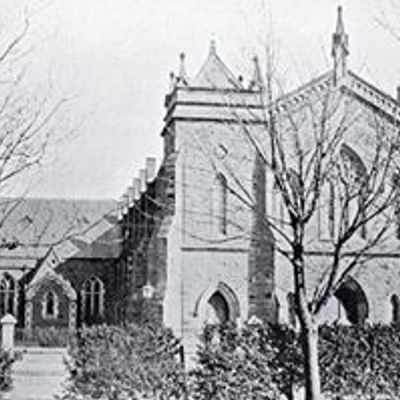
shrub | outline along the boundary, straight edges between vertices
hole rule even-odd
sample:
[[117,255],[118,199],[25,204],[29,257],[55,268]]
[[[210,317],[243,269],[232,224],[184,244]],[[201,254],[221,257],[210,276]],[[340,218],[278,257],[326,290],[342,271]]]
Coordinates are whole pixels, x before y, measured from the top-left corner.
[[[239,332],[231,327],[206,329],[198,353],[198,364],[191,374],[190,380],[193,399],[253,399],[262,398],[266,399],[277,398],[277,392],[292,400],[294,390],[303,385],[304,377],[300,334],[285,326],[255,326],[245,326]],[[371,399],[379,397],[398,399],[400,395],[400,329],[394,326],[370,325],[348,327],[334,325],[320,327],[319,346],[319,356],[321,379],[321,387],[325,397],[340,398],[347,396],[354,398]]]
[[22,353],[14,351],[7,351],[0,348],[0,392],[6,391],[10,389],[12,385],[12,379],[11,375],[12,369],[13,364],[22,357]]
[[219,399],[223,400],[268,399],[277,398],[277,387],[273,381],[270,371],[269,361],[273,355],[274,350],[268,341],[263,340],[267,337],[263,328],[255,327],[246,327],[239,332],[233,326],[206,328],[198,352],[198,364],[190,374],[190,390],[191,398],[198,400]]
[[81,329],[78,333],[75,343],[71,345],[69,353],[70,357],[67,363],[70,376],[68,386],[64,399],[75,399],[80,397],[90,399],[110,399],[114,400],[131,399],[143,399],[146,395],[152,398],[167,399],[179,398],[184,390],[184,375],[179,359],[180,342],[172,335],[171,331],[160,327],[147,325],[142,327],[131,325],[125,328],[102,325]]
[[384,325],[364,325],[362,326],[323,326],[320,331],[320,356],[321,382],[323,390],[326,394],[345,396],[349,395],[365,399],[372,399],[382,396],[386,398],[400,398],[400,327]]

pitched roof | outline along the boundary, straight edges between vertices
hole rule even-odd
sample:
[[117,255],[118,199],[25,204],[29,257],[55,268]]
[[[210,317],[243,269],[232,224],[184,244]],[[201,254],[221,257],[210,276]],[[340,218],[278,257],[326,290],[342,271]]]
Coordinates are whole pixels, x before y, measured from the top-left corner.
[[0,231],[0,239],[10,240],[15,238],[20,244],[27,245],[41,245],[45,246],[52,245],[62,240],[66,237],[80,234],[86,231],[89,227],[102,218],[104,214],[110,213],[115,210],[116,206],[115,202],[111,200],[88,200],[58,199],[26,198],[21,200],[11,199],[4,199],[0,200],[0,221],[3,223]]
[[78,237],[84,234],[94,225],[104,219],[107,223],[109,228],[112,224],[112,218],[106,217],[116,211],[116,203],[111,200],[88,200],[26,198],[24,199],[0,199],[0,241],[15,242],[16,248],[10,248],[0,245],[0,269],[25,268],[29,270],[35,267],[38,260],[46,256],[50,247],[62,243],[69,246],[68,253],[72,253],[72,247],[76,252],[76,247],[67,239]]
[[[345,90],[359,100],[378,110],[384,114],[398,121],[400,120],[400,105],[398,101],[390,95],[384,92],[355,73],[349,70],[346,76],[338,83],[338,87]],[[277,99],[276,104],[278,111],[283,107],[291,106],[296,107],[300,105],[311,96],[316,93],[323,93],[331,89],[334,75],[332,70],[314,79],[297,89]]]
[[217,54],[214,41],[211,44],[209,53],[206,61],[194,79],[190,82],[190,86],[197,87],[215,89],[240,89],[241,85],[240,83],[222,61]]
[[72,238],[62,243],[55,248],[56,253],[61,261],[62,261],[68,258],[77,258],[81,259],[85,258],[102,259],[110,259],[119,257],[121,248],[121,238],[118,225],[109,220],[102,218],[94,224],[85,232],[81,235]]

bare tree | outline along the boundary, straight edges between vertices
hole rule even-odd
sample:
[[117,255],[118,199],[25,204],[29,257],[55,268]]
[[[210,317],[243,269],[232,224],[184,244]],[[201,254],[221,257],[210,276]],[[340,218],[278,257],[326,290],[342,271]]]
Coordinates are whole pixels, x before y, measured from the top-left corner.
[[397,0],[388,0],[385,2],[377,2],[377,8],[378,12],[375,18],[376,23],[386,30],[396,41],[400,42],[400,26],[399,22],[400,10],[400,2]]
[[[304,361],[306,400],[319,400],[321,390],[318,354],[318,327],[324,320],[324,312],[328,303],[355,270],[367,264],[381,245],[395,235],[394,221],[398,218],[398,192],[400,151],[399,122],[397,118],[399,107],[395,100],[383,97],[390,107],[384,110],[371,109],[358,100],[354,92],[354,84],[367,84],[346,68],[346,58],[348,54],[347,41],[339,8],[338,28],[334,36],[333,56],[335,65],[331,71],[293,93],[286,94],[280,88],[273,65],[270,49],[266,50],[267,58],[265,74],[262,74],[257,59],[255,68],[256,86],[260,89],[257,95],[262,112],[247,107],[246,113],[232,106],[232,114],[240,126],[240,131],[253,152],[254,157],[261,160],[266,172],[268,203],[278,202],[283,212],[275,213],[269,207],[266,213],[258,207],[256,198],[240,173],[240,164],[231,157],[214,157],[222,143],[212,142],[213,135],[202,135],[198,144],[217,174],[222,168],[227,175],[224,184],[231,195],[251,210],[262,224],[273,232],[275,250],[290,268],[293,282],[295,311],[301,332]],[[317,240],[323,243],[318,268],[314,266]],[[314,268],[314,278],[310,281],[310,272]],[[254,129],[254,120],[260,128]]]
[[[10,214],[15,210],[26,195],[32,183],[32,178],[42,163],[48,149],[67,133],[61,121],[61,111],[69,99],[59,94],[50,79],[45,88],[33,81],[29,73],[33,49],[31,39],[31,25],[39,9],[44,6],[44,3],[31,4],[28,2],[24,8],[16,4],[10,23],[3,25],[0,34],[0,185],[0,195],[3,199],[1,203],[2,211],[0,221],[0,230]],[[2,237],[2,246],[14,246],[13,240],[8,244],[7,238]]]

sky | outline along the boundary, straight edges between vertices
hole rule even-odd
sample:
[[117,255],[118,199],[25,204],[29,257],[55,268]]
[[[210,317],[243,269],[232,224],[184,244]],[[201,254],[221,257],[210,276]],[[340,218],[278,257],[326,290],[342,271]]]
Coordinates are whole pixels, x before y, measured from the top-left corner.
[[[216,40],[218,53],[234,74],[248,76],[252,56],[259,51],[266,35],[273,40],[279,58],[280,72],[289,82],[304,81],[331,67],[330,49],[338,2],[333,0],[268,0],[203,0],[50,0],[32,18],[29,36],[33,49],[28,55],[32,81],[50,79],[61,93],[72,99],[63,111],[74,130],[73,135],[52,148],[30,189],[29,195],[43,197],[98,198],[119,198],[144,164],[146,156],[156,156],[160,162],[162,146],[161,132],[164,114],[163,101],[168,88],[169,71],[177,71],[179,52],[185,52],[189,76],[194,76],[206,58],[211,37]],[[400,45],[377,22],[384,12],[394,17],[393,9],[386,8],[385,0],[343,0],[345,26],[350,38],[349,67],[388,93],[394,94],[396,85],[400,83]],[[10,5],[25,1],[8,1],[10,16],[13,12]]]

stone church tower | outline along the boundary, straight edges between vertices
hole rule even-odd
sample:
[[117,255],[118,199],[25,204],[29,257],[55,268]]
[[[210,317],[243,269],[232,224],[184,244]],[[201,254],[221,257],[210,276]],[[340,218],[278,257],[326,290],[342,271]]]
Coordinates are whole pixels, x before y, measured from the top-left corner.
[[166,115],[162,135],[164,142],[164,159],[156,177],[148,167],[132,187],[132,206],[124,209],[124,220],[127,242],[125,252],[129,277],[127,320],[136,320],[155,315],[182,337],[188,352],[193,351],[198,335],[206,323],[234,322],[240,324],[253,316],[265,321],[275,321],[277,311],[273,292],[274,284],[273,251],[272,236],[262,217],[266,210],[266,197],[265,166],[245,132],[251,130],[251,138],[262,135],[261,102],[263,87],[257,59],[255,59],[253,77],[247,86],[230,72],[217,54],[215,43],[211,42],[208,57],[196,76],[190,79],[185,68],[185,56],[181,53],[179,73],[176,77],[171,73],[171,88],[165,99]]

